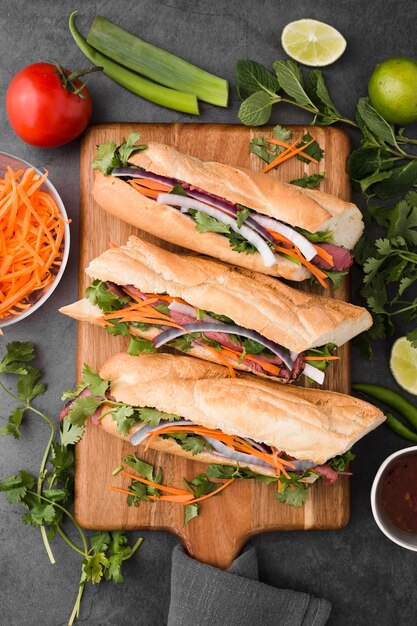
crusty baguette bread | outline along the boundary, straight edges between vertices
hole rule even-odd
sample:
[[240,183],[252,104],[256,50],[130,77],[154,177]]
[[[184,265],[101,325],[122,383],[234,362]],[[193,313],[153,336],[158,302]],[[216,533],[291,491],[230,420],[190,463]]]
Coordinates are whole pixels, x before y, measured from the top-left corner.
[[[175,414],[209,428],[219,429],[228,434],[249,438],[275,447],[300,460],[308,460],[320,464],[348,450],[356,441],[383,422],[385,416],[379,409],[358,399],[334,392],[283,385],[260,380],[248,375],[236,380],[228,378],[225,368],[195,359],[167,354],[143,354],[134,358],[122,352],[108,359],[100,370],[100,377],[111,381],[110,392],[117,400],[134,406],[151,407],[161,411]],[[104,429],[117,435],[111,415],[100,421]],[[219,462],[218,456],[210,455],[209,462]],[[202,456],[186,455],[197,460],[204,460]],[[129,436],[141,427],[133,426]],[[158,446],[167,449],[164,443],[160,440]],[[177,452],[175,446],[170,445],[170,451]]]
[[[373,320],[366,309],[341,301],[296,290],[272,278],[223,264],[213,260],[192,255],[178,255],[133,236],[121,248],[111,248],[90,262],[85,272],[92,278],[113,282],[119,285],[133,285],[145,293],[163,293],[183,299],[192,306],[230,317],[239,326],[255,330],[267,338],[297,353],[329,342],[341,345],[371,326]],[[80,320],[93,321],[102,317],[101,311],[84,300],[60,309],[63,313]]]
[[[363,231],[362,215],[356,205],[341,200],[326,193],[299,188],[262,173],[213,162],[205,162],[179,152],[174,148],[163,144],[149,143],[147,149],[132,156],[129,161],[151,172],[180,180],[235,203],[239,203],[266,215],[276,218],[291,225],[298,226],[310,231],[331,230],[334,237],[334,243],[352,249]],[[248,255],[233,251],[225,237],[215,233],[196,233],[195,222],[170,206],[160,204],[140,194],[122,180],[98,173],[93,186],[93,196],[104,209],[121,219],[163,239],[204,254],[209,254],[222,260],[263,273],[298,281],[310,276],[309,271],[277,255],[278,263],[270,268],[264,266],[260,255]]]

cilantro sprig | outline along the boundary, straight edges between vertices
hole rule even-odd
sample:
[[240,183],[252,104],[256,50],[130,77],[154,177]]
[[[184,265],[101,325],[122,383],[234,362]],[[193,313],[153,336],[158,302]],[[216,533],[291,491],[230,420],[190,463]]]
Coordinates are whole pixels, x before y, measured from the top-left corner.
[[114,141],[109,141],[97,146],[96,156],[93,162],[93,169],[99,170],[105,175],[111,174],[112,170],[115,168],[128,166],[128,161],[131,155],[136,152],[141,151],[147,148],[147,144],[138,144],[140,137],[140,133],[136,132],[131,132],[127,138],[123,140],[121,144],[117,145]]
[[[123,581],[121,570],[123,562],[131,557],[140,546],[142,539],[138,539],[133,547],[127,546],[127,537],[121,532],[96,532],[88,539],[68,508],[73,502],[74,445],[83,435],[83,425],[65,418],[59,429],[59,441],[55,441],[56,426],[49,417],[32,405],[33,400],[46,392],[46,385],[40,382],[42,376],[40,371],[28,363],[36,357],[34,345],[29,342],[11,342],[6,347],[6,353],[0,362],[0,374],[11,374],[17,377],[14,392],[0,380],[0,389],[19,404],[12,412],[1,430],[2,434],[22,438],[22,419],[31,413],[39,417],[49,425],[50,433],[37,476],[33,475],[24,469],[0,481],[0,492],[4,492],[10,505],[20,504],[25,510],[22,520],[25,524],[39,528],[50,562],[55,563],[50,541],[58,533],[72,549],[82,556],[81,575],[76,601],[68,623],[72,625],[79,614],[81,601],[85,586],[90,580],[93,585],[104,579],[118,583]],[[96,394],[104,394],[108,384],[87,366],[84,371],[84,380],[75,395],[88,386]],[[64,528],[68,521],[72,523],[78,533],[79,545],[71,539]],[[65,394],[71,398],[75,393]]]

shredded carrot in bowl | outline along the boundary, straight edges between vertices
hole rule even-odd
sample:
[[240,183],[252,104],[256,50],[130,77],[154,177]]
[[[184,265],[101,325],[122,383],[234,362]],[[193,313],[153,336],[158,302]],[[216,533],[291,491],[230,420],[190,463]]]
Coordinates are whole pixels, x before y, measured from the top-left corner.
[[40,300],[55,279],[63,260],[66,224],[54,196],[43,189],[49,173],[41,175],[32,167],[23,168],[14,170],[8,165],[4,172],[4,177],[0,179],[0,324],[20,315],[29,309]]

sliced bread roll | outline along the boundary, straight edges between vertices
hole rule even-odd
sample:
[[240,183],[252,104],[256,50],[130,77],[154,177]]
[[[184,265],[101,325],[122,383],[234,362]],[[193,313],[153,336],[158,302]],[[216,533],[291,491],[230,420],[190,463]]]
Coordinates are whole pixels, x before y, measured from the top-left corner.
[[[235,268],[203,257],[175,254],[136,237],[131,236],[127,244],[117,248],[111,248],[90,262],[86,272],[91,278],[114,282],[118,285],[132,285],[142,292],[160,294],[166,293],[173,297],[181,298],[194,307],[229,317],[238,325],[256,331],[268,339],[296,353],[328,343],[343,344],[372,325],[372,319],[366,309],[341,301],[296,290],[274,279],[239,268]],[[60,312],[80,320],[94,322],[104,316],[101,310],[84,299],[71,305],[61,308]],[[152,339],[160,331],[141,333],[135,328],[135,334]]]
[[[179,357],[167,354],[143,354],[134,358],[123,352],[108,359],[99,372],[101,377],[111,381],[110,391],[117,401],[140,407],[151,407],[161,411],[174,414],[211,429],[218,429],[227,434],[248,438],[274,447],[299,460],[305,460],[320,464],[337,455],[344,453],[359,439],[383,422],[384,416],[379,409],[356,398],[333,392],[282,385],[257,379],[248,375],[236,380],[228,378],[225,368],[187,357]],[[218,457],[209,453],[193,457],[171,441],[155,438],[159,448],[206,462],[219,462]],[[101,422],[102,428],[116,435],[116,424],[109,414]],[[129,437],[142,427],[138,424],[130,428]]]

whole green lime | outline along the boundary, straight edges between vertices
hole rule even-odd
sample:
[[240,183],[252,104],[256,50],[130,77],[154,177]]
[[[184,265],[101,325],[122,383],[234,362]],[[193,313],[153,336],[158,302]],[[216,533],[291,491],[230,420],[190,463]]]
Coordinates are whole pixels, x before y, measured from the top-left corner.
[[400,125],[407,125],[417,121],[417,61],[407,57],[396,57],[385,60],[376,66],[369,80],[368,89],[370,100],[375,109],[389,122]]

